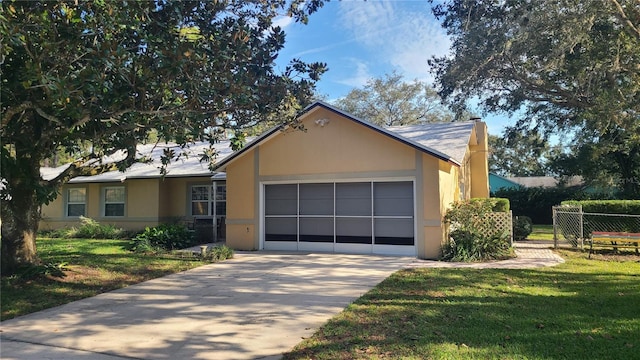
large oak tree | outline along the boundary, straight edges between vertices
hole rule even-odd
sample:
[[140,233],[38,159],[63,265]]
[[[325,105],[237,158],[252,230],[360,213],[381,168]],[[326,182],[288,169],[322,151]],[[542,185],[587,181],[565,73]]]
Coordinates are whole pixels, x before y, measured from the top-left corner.
[[[185,144],[198,140],[215,141],[222,128],[240,129],[260,123],[267,114],[284,111],[308,102],[314,90],[314,85],[325,68],[324,63],[307,64],[294,59],[281,73],[274,70],[274,61],[284,44],[286,34],[272,23],[280,15],[290,15],[297,21],[306,22],[307,16],[322,6],[323,0],[102,1],[8,1],[1,1],[0,32],[2,39],[1,134],[2,220],[2,268],[4,273],[38,261],[35,243],[41,205],[53,199],[61,184],[76,176],[126,168],[136,161],[136,145],[147,138],[151,131],[159,138]],[[61,151],[79,157],[56,178],[46,181],[40,175],[41,162]],[[123,155],[120,161],[105,164],[101,159],[119,151]],[[89,143],[91,151],[83,151]]]
[[352,89],[345,97],[335,101],[335,105],[339,108],[362,119],[381,126],[395,126],[434,122],[451,121],[454,117],[442,102],[441,98],[433,88],[424,82],[416,80],[406,82],[402,75],[396,71],[379,78],[372,78],[361,88]]
[[549,175],[550,171],[548,164],[553,153],[552,148],[549,144],[539,133],[530,130],[524,133],[513,131],[507,128],[501,136],[489,135],[488,141],[490,150],[489,157],[489,171],[501,176],[514,176],[518,177],[531,176],[545,176]]
[[451,56],[432,59],[430,63],[436,77],[440,95],[462,108],[471,101],[480,101],[485,110],[492,112],[504,112],[522,117],[514,127],[515,131],[534,128],[546,134],[557,133],[566,144],[569,134],[574,134],[571,150],[565,154],[575,162],[583,161],[583,166],[575,167],[573,173],[588,178],[607,178],[621,185],[627,197],[640,197],[640,108],[640,2],[636,0],[488,0],[484,1],[450,0],[433,6],[433,10],[452,40]]

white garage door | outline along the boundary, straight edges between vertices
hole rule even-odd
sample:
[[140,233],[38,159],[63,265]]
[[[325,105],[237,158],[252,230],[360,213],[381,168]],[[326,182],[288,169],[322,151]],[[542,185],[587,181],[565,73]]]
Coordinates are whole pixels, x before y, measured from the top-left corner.
[[263,248],[269,250],[322,251],[406,255],[415,256],[414,215],[414,193],[412,181],[394,181],[392,182],[367,182],[272,184],[264,185],[264,219]]

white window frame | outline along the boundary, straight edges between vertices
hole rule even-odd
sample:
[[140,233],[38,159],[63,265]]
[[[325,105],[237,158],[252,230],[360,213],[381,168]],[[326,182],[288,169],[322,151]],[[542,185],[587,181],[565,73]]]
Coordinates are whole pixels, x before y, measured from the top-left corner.
[[[214,182],[212,186],[212,194],[213,202],[212,207],[214,215],[218,218],[222,217],[226,217],[226,206],[227,200],[226,185],[226,181],[222,181],[218,182]],[[218,199],[218,186],[224,186],[225,190],[224,191],[224,199]],[[218,214],[218,203],[225,203],[225,213],[223,214]]]
[[[79,216],[69,214],[69,205],[78,205],[80,204],[84,205],[84,211],[81,216],[87,216],[87,187],[68,187],[65,192],[65,202],[64,206],[65,216],[74,218]],[[70,192],[74,190],[84,190],[84,201],[81,202],[77,201],[72,201]]]
[[[194,217],[201,218],[206,218],[226,216],[226,210],[224,214],[217,214],[217,203],[227,203],[226,194],[226,182],[222,181],[220,182],[216,182],[205,184],[204,183],[198,184],[192,184],[189,188],[189,192],[188,196],[189,202],[189,214]],[[207,200],[193,200],[193,189],[198,187],[202,187],[207,188]],[[193,206],[194,202],[198,202],[207,203],[207,214],[193,214]],[[224,199],[217,199],[218,195],[217,186],[225,186],[225,194]]]
[[[196,217],[210,217],[212,216],[211,212],[213,191],[212,187],[214,186],[210,183],[206,184],[194,184],[189,187],[189,212],[191,216]],[[207,200],[193,200],[193,188],[207,188]],[[193,204],[197,202],[198,203],[206,203],[207,214],[193,214]]]
[[[103,217],[114,218],[121,218],[126,216],[126,208],[127,192],[125,186],[106,186],[102,188],[101,193],[102,202],[101,211]],[[120,202],[111,201],[107,201],[106,194],[109,189],[123,189],[123,195],[124,199]],[[122,204],[123,208],[122,215],[107,215],[106,208],[108,204]]]

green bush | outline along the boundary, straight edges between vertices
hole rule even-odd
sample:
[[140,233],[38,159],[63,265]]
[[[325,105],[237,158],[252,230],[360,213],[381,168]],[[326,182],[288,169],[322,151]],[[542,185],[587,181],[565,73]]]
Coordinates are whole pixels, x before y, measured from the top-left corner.
[[155,227],[148,227],[141,233],[136,236],[131,242],[131,250],[138,252],[157,252],[188,248],[198,244],[195,240],[194,232],[182,224],[161,224]]
[[[640,215],[640,200],[590,200],[586,201],[566,201],[561,204],[566,205],[574,205],[572,206],[582,205],[582,212],[589,215],[584,215],[583,236],[590,239],[592,231],[600,231],[604,230],[611,231],[619,231],[636,233],[640,231],[640,222],[637,217],[597,215],[600,214]],[[578,244],[570,239],[569,241]]]
[[42,234],[46,236],[62,238],[78,238],[101,239],[120,239],[128,237],[128,233],[122,229],[110,224],[101,224],[96,220],[86,217],[80,216],[81,226],[47,231]]
[[490,215],[494,206],[490,201],[467,201],[454,203],[445,216],[445,220],[449,230],[449,236],[442,248],[443,260],[448,261],[466,261],[464,262],[509,258],[512,254],[508,231],[497,231],[496,223]]
[[234,250],[224,245],[220,246],[215,246],[207,249],[206,253],[202,257],[203,261],[217,262],[232,258],[233,258],[234,254]]
[[58,264],[50,263],[39,264],[29,265],[24,265],[18,268],[16,272],[11,276],[23,280],[30,280],[38,278],[42,278],[48,276],[61,278],[66,276],[64,271],[68,270],[66,261]]
[[563,201],[561,205],[572,205],[576,206],[581,205],[583,212],[588,213],[622,214],[636,215],[640,215],[640,200],[583,200],[579,201],[573,200]]
[[523,240],[527,238],[531,234],[532,230],[532,222],[530,217],[524,216],[515,216],[512,221],[513,231],[514,240]]
[[610,194],[598,193],[590,193],[578,188],[549,188],[536,187],[532,188],[501,189],[492,193],[492,196],[509,199],[511,210],[515,216],[529,216],[534,224],[552,224],[552,207],[558,205],[567,200],[581,200],[610,198]]
[[492,212],[508,212],[510,209],[510,203],[508,198],[502,198],[493,197],[491,198],[474,198],[469,201],[474,202],[486,202],[490,204]]

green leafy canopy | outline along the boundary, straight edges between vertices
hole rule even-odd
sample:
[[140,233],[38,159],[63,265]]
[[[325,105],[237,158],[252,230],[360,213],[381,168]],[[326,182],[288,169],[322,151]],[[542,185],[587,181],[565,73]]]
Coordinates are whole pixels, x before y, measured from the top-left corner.
[[[309,15],[321,7],[325,0],[310,0],[112,1],[0,1],[1,71],[1,169],[4,182],[3,199],[24,199],[23,205],[13,201],[2,201],[3,252],[6,244],[5,227],[37,229],[37,207],[53,198],[59,185],[76,176],[125,169],[136,161],[136,145],[150,137],[185,144],[195,141],[215,142],[224,129],[238,130],[260,123],[269,114],[287,109],[292,114],[310,101],[317,80],[327,68],[323,63],[305,63],[295,58],[281,73],[276,70],[274,61],[285,44],[285,32],[273,23],[278,16],[290,16],[297,21],[306,23]],[[44,181],[38,171],[43,160],[61,153],[71,154],[75,161],[55,179]],[[125,155],[121,161],[105,164],[100,159],[121,150]],[[26,218],[28,223],[4,221],[11,218]]]
[[216,128],[242,128],[260,122],[261,118],[293,97],[303,104],[312,93],[314,83],[325,70],[324,64],[306,64],[296,60],[280,75],[274,71],[274,60],[284,44],[285,34],[280,28],[271,26],[273,18],[287,12],[300,21],[307,21],[306,14],[322,4],[318,1],[308,3],[296,2],[265,1],[95,2],[60,1],[34,2],[4,1],[1,22],[3,44],[2,83],[2,144],[12,150],[4,154],[3,163],[14,164],[28,151],[45,158],[61,147],[71,153],[78,152],[79,141],[90,140],[92,150],[64,175],[68,177],[96,169],[79,169],[89,158],[99,158],[125,148],[131,157],[119,167],[123,168],[132,163],[135,145],[146,138],[153,128],[161,138],[184,143],[196,140],[210,140],[218,134]]
[[371,78],[364,87],[351,90],[345,97],[336,101],[336,106],[360,118],[382,126],[389,126],[406,125],[422,123],[452,121],[453,115],[442,102],[440,97],[432,87],[418,80],[406,82],[401,74],[394,71],[379,78]]
[[522,132],[533,129],[547,135],[554,133],[562,135],[564,143],[568,143],[567,134],[574,134],[572,146],[565,156],[582,165],[572,173],[589,177],[607,177],[625,183],[625,190],[631,196],[640,196],[640,36],[640,9],[637,0],[535,0],[480,1],[453,0],[440,3],[432,1],[434,14],[441,22],[452,40],[451,56],[431,59],[430,63],[438,85],[439,93],[457,108],[463,108],[471,101],[479,99],[485,111],[513,114],[521,117],[514,129]]

